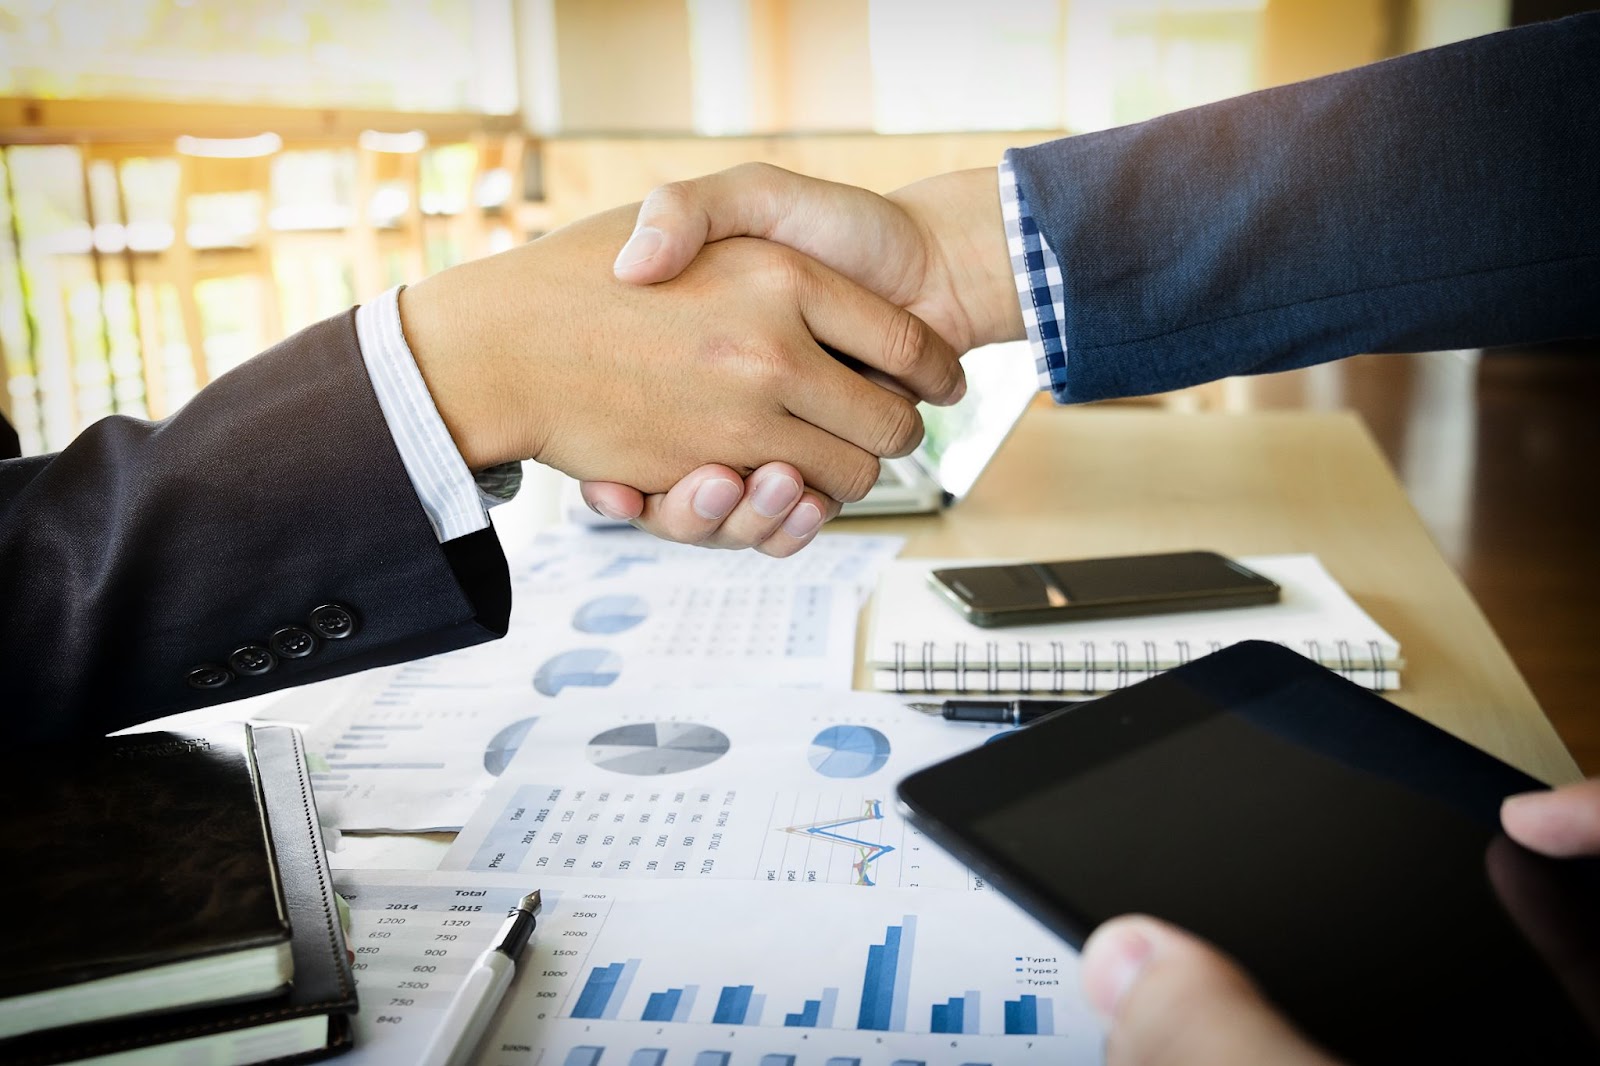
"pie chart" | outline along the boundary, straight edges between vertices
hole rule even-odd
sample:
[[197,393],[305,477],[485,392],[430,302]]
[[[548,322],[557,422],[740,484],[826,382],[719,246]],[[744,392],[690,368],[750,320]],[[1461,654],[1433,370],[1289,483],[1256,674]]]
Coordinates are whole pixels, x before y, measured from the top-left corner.
[[635,776],[656,776],[683,772],[706,766],[722,757],[730,748],[729,737],[715,728],[693,723],[658,722],[629,724],[606,730],[591,738],[586,749],[586,756],[591,763],[605,770]]
[[546,661],[537,671],[533,679],[533,687],[542,695],[554,697],[567,687],[607,687],[616,680],[622,670],[622,659],[615,653],[607,649],[581,648],[563,652]]
[[649,613],[646,601],[635,595],[611,595],[597,598],[586,603],[575,612],[572,621],[573,627],[581,632],[593,634],[616,634],[633,628],[645,620]]
[[483,759],[485,770],[492,775],[499,776],[505,769],[518,750],[528,731],[537,721],[537,717],[529,717],[505,726],[494,735],[486,746]]
[[815,771],[829,778],[858,778],[868,776],[876,772],[886,764],[891,751],[890,743],[885,735],[869,726],[841,725],[824,729],[813,738],[808,753],[808,761]]

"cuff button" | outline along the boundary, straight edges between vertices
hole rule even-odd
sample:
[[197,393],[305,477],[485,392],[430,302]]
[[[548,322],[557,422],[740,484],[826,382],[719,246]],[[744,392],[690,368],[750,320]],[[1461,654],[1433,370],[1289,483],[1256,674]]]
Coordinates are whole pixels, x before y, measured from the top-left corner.
[[190,670],[186,676],[186,681],[191,688],[202,690],[213,690],[221,688],[232,681],[234,675],[226,668],[220,665],[207,663],[200,665]]
[[272,652],[284,659],[299,659],[310,655],[317,649],[317,639],[309,630],[297,625],[288,625],[279,628],[272,633],[269,643]]
[[263,645],[251,643],[240,647],[230,654],[228,664],[236,674],[243,676],[257,676],[265,674],[274,669],[277,664],[276,657]]
[[354,634],[357,628],[357,621],[353,612],[346,606],[332,602],[316,608],[310,615],[311,628],[320,636],[329,640],[342,640]]

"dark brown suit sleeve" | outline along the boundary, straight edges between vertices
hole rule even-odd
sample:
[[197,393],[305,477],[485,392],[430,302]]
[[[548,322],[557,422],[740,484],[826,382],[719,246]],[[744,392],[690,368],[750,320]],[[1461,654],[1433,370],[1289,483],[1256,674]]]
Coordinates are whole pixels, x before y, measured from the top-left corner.
[[158,716],[474,644],[505,634],[510,597],[506,562],[491,529],[439,544],[404,470],[361,359],[352,311],[312,326],[213,382],[175,415],[157,424],[116,415],[94,424],[58,455],[0,461],[0,710],[14,740],[27,742],[103,733]]

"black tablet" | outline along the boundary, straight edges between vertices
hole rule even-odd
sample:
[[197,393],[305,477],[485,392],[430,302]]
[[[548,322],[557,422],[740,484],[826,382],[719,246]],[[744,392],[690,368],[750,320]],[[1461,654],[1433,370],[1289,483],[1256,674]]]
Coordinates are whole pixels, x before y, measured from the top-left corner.
[[1075,946],[1105,918],[1136,911],[1166,919],[1208,938],[1240,961],[1305,1033],[1355,1063],[1600,1063],[1600,862],[1547,860],[1515,845],[1498,828],[1500,800],[1541,783],[1304,658],[1275,644],[1250,641],[1040,722],[905,779],[899,795],[913,822]]

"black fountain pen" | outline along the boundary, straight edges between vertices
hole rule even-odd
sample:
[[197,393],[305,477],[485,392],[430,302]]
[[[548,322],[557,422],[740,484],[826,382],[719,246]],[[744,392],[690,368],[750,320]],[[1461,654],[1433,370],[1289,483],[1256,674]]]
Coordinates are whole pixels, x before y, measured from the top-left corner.
[[1009,700],[967,700],[955,699],[936,703],[909,703],[909,707],[925,714],[938,714],[948,721],[1009,724],[1019,726],[1028,724],[1054,711],[1073,706],[1080,701],[1019,699]]

